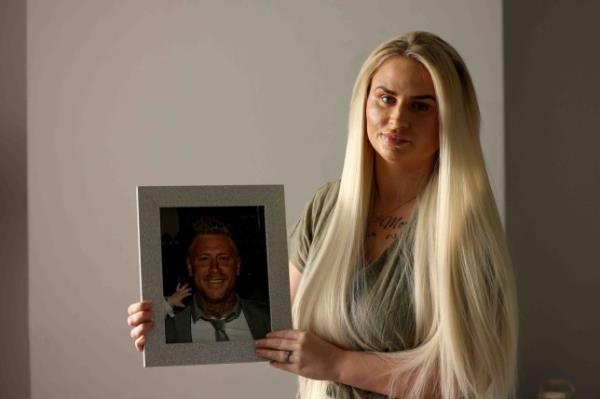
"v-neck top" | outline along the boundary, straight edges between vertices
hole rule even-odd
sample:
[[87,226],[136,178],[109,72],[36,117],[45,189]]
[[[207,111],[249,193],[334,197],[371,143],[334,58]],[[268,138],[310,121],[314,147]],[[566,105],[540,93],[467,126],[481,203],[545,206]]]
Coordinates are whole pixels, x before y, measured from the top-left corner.
[[[413,238],[416,216],[412,216],[397,235],[376,259],[368,264],[363,273],[355,272],[354,281],[364,276],[364,301],[352,302],[355,308],[351,308],[351,317],[361,336],[362,342],[358,342],[346,349],[357,350],[387,352],[401,351],[414,348],[415,321],[412,300],[412,282]],[[319,188],[305,207],[301,217],[291,229],[289,235],[290,260],[302,273],[305,269],[310,255],[324,235],[335,207],[339,190],[339,180],[325,184]],[[334,397],[341,398],[352,397],[351,391],[363,398],[385,398],[385,396],[339,384],[333,384],[337,393]],[[376,313],[378,318],[368,317]]]
[[[300,272],[303,272],[311,249],[318,240],[322,237],[325,232],[333,212],[339,191],[340,180],[327,183],[319,188],[305,207],[301,216],[290,230],[288,235],[289,241],[289,256],[292,263]],[[406,230],[414,223],[414,217],[410,217],[403,229],[395,236],[378,257],[371,261],[367,266],[367,270],[372,272],[377,269],[388,260],[396,258],[403,249],[400,245]]]
[[[366,290],[373,290],[377,295],[368,295],[369,302],[360,306],[368,306],[371,311],[384,312],[389,316],[386,322],[379,326],[375,326],[369,348],[361,348],[365,350],[375,350],[386,352],[404,350],[413,348],[415,321],[412,299],[412,283],[413,239],[417,216],[412,215],[400,232],[378,257],[366,266],[363,274],[356,272],[354,281],[363,276]],[[306,205],[302,214],[290,231],[288,243],[290,261],[301,273],[305,269],[310,253],[315,250],[326,231],[337,200],[340,184],[339,180],[321,186]],[[364,314],[364,312],[355,311],[351,316]]]

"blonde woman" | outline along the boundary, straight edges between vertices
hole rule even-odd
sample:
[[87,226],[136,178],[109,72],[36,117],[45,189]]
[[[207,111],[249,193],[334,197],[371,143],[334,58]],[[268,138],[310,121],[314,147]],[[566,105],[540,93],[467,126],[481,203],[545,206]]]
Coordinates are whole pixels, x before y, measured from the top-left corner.
[[[485,169],[479,139],[479,110],[472,82],[463,60],[447,42],[427,32],[412,32],[379,45],[367,58],[354,85],[350,108],[348,141],[341,180],[320,187],[291,232],[290,287],[293,300],[294,330],[272,332],[256,342],[257,354],[271,361],[272,366],[295,373],[300,376],[299,395],[302,399],[333,398],[506,398],[514,395],[517,331],[515,290],[504,235]],[[152,321],[148,303],[132,304],[129,321],[136,347],[141,350]]]

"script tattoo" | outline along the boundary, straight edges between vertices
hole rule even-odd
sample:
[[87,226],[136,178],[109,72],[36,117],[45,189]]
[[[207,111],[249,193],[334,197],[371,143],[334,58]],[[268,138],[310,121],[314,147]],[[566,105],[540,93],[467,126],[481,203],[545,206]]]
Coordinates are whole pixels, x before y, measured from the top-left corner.
[[369,226],[367,234],[367,238],[369,238],[377,236],[377,231],[382,231],[385,235],[385,240],[396,238],[398,234],[399,229],[407,223],[402,216],[384,216],[382,217],[375,217],[369,220]]

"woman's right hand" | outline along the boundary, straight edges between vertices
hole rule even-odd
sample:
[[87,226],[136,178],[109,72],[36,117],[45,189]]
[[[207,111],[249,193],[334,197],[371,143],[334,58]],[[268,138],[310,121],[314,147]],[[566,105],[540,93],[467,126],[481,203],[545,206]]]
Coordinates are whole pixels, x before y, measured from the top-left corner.
[[143,301],[131,304],[128,309],[128,315],[127,322],[130,327],[132,327],[130,334],[134,342],[135,348],[139,351],[143,350],[146,341],[145,334],[154,327],[152,305],[152,301]]

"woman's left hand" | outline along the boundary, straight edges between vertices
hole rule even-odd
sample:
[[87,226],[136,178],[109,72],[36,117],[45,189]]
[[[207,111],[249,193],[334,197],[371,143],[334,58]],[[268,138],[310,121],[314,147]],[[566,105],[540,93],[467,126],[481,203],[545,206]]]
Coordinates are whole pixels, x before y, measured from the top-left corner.
[[322,339],[310,331],[294,330],[283,330],[268,333],[265,339],[256,340],[256,354],[268,360],[273,367],[288,371],[307,378],[321,380],[337,381],[339,377],[339,366],[344,350]]

